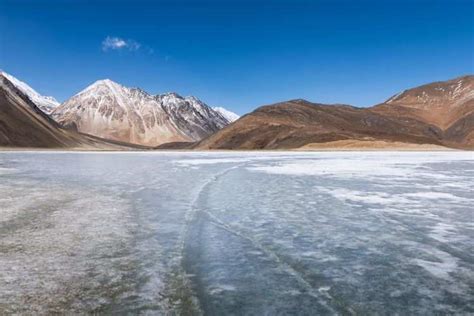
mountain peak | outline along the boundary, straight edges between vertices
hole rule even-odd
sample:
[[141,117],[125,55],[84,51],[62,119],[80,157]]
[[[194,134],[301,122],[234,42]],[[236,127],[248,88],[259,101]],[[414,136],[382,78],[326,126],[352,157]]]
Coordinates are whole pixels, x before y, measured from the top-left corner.
[[222,107],[213,107],[213,111],[214,110],[219,113],[231,123],[239,119],[240,117],[239,115]]
[[96,81],[90,86],[98,86],[103,85],[111,87],[123,87],[122,85],[116,82],[109,79],[101,79]]
[[93,96],[97,94],[106,94],[111,92],[113,95],[122,94],[125,88],[125,87],[120,84],[109,79],[102,79],[96,81],[72,97],[76,97],[80,95],[89,95]]
[[165,97],[171,98],[175,98],[184,99],[182,96],[177,93],[173,92],[165,92],[167,93],[160,94],[160,96]]
[[185,99],[190,101],[197,102],[202,102],[201,100],[194,96],[186,96]]

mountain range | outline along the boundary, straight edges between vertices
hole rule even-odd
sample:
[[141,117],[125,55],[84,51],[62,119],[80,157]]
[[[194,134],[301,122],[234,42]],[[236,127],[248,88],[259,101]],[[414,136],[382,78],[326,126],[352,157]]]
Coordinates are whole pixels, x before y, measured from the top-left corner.
[[221,107],[210,107],[195,97],[183,97],[175,93],[169,93],[152,95],[138,88],[129,88],[107,79],[97,81],[61,104],[51,97],[44,97],[25,83],[6,73],[0,72],[0,146],[23,147],[86,147],[116,149],[144,148],[235,149],[307,149],[336,148],[342,146],[370,148],[384,148],[430,146],[438,148],[451,148],[474,149],[474,76],[465,76],[446,81],[432,83],[403,91],[372,107],[362,108],[339,104],[321,104],[299,99],[263,106],[241,117]]
[[[51,128],[59,128],[70,133],[88,135],[119,144],[125,143],[133,146],[146,146],[151,147],[170,142],[194,142],[211,135],[239,116],[223,108],[213,109],[195,97],[182,97],[175,93],[152,95],[138,88],[128,88],[107,79],[97,81],[85,89],[61,104],[51,97],[46,97],[41,95],[28,85],[5,72],[1,72],[0,76],[4,82],[8,83],[9,87],[25,97],[31,106],[42,117],[46,117],[51,124]],[[13,141],[9,141],[8,146],[25,146],[22,142],[17,144]],[[14,138],[16,131],[10,130],[8,134]],[[51,147],[59,146],[56,142],[52,142]],[[37,146],[43,147],[47,145],[42,143]],[[12,117],[7,120],[12,123]]]
[[48,105],[50,100],[49,98],[44,99],[28,86],[20,81],[16,80],[2,72],[0,75],[0,146],[5,147],[55,148],[93,149],[110,150],[119,150],[131,148],[129,144],[121,144],[117,142],[112,142],[100,139],[92,136],[65,130],[42,110],[43,106]]
[[230,123],[230,120],[218,111],[213,109],[195,97],[183,97],[175,93],[152,95],[138,88],[129,88],[107,79],[97,81],[62,104],[54,109],[51,114],[52,118],[64,127],[102,138],[149,146],[156,146],[164,143],[181,141],[186,142],[196,141],[211,135]]

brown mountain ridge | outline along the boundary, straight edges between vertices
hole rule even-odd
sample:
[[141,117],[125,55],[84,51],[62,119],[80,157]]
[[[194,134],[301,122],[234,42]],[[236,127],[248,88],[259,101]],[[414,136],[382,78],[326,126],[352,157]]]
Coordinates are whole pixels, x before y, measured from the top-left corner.
[[293,149],[315,144],[352,140],[363,142],[373,141],[402,144],[427,144],[467,149],[474,149],[474,76],[464,76],[449,81],[433,83],[404,91],[383,103],[370,108],[358,108],[346,105],[329,105],[313,103],[305,100],[294,100],[261,107],[242,117],[237,121],[198,143],[192,146],[198,149]]

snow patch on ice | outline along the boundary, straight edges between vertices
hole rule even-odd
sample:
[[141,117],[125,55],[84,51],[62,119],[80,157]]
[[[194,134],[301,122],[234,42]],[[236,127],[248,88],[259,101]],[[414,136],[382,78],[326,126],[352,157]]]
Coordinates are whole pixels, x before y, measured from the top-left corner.
[[8,168],[0,167],[0,175],[3,174],[10,174],[15,172],[17,170],[13,168]]
[[389,177],[394,180],[404,180],[409,178],[420,177],[430,179],[440,179],[438,180],[450,179],[450,175],[433,173],[431,170],[419,168],[421,166],[428,163],[432,163],[458,161],[474,161],[474,158],[471,153],[433,153],[428,156],[424,153],[413,153],[405,154],[395,153],[389,156],[378,153],[367,154],[359,153],[357,157],[349,156],[352,154],[340,155],[333,153],[332,159],[322,159],[327,155],[321,155],[316,157],[321,159],[307,160],[286,161],[271,165],[265,164],[248,167],[248,170],[273,174],[291,175],[300,176],[320,176],[340,178],[360,178]]
[[419,198],[431,200],[449,200],[463,202],[463,201],[470,202],[471,200],[466,198],[460,197],[450,193],[440,192],[418,192],[414,193],[406,193],[401,195],[405,197],[418,199]]
[[234,286],[230,285],[222,284],[218,284],[220,285],[215,286],[211,289],[210,289],[209,293],[212,295],[220,294],[227,291],[235,291],[236,289]]
[[430,237],[437,240],[441,242],[448,242],[459,239],[459,237],[456,237],[457,231],[456,227],[450,224],[439,222],[433,227],[432,228],[430,233],[429,234]]
[[216,164],[229,163],[240,163],[250,161],[250,159],[240,158],[216,158],[212,159],[186,159],[175,161],[176,164],[187,166],[206,165]]
[[457,259],[446,252],[434,248],[429,250],[429,254],[434,256],[437,260],[431,260],[416,258],[412,261],[417,265],[421,267],[436,277],[444,279],[450,279],[450,273],[455,271],[458,268]]

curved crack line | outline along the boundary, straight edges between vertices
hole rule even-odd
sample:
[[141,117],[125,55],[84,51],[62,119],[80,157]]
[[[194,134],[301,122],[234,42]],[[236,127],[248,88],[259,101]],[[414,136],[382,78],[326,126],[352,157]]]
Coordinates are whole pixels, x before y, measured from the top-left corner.
[[185,224],[178,242],[179,246],[179,251],[178,249],[179,256],[178,260],[180,264],[177,268],[177,273],[182,282],[182,286],[187,290],[195,310],[192,311],[191,314],[197,314],[201,315],[204,314],[199,301],[192,288],[190,279],[185,268],[186,253],[185,255],[187,240],[191,231],[193,223],[199,210],[200,210],[197,205],[203,194],[206,190],[206,188],[216,181],[222,176],[234,169],[238,168],[244,164],[238,164],[240,165],[233,166],[215,174],[208,180],[202,184],[195,196],[188,211],[185,215]]
[[[276,253],[264,246],[256,240],[243,234],[231,226],[226,224],[209,212],[203,210],[200,211],[208,217],[211,224],[231,234],[252,243],[253,247],[263,252],[268,257],[272,259],[284,271],[296,279],[305,289],[309,295],[317,299],[319,303],[320,303],[332,313],[337,314],[337,311],[321,298],[324,298],[331,301],[335,299],[328,293],[324,292],[322,293],[307,281],[301,273],[296,270]],[[350,309],[345,311],[353,314],[354,312]]]
[[[222,177],[234,169],[240,168],[251,163],[252,162],[246,162],[226,169],[223,171],[213,176],[212,178],[202,185],[195,198],[192,204],[191,209],[188,215],[185,233],[183,234],[181,260],[183,261],[185,257],[186,240],[188,235],[191,224],[199,213],[201,213],[207,216],[210,223],[240,238],[248,241],[256,248],[262,251],[266,256],[270,258],[286,272],[295,278],[306,290],[309,295],[318,299],[319,302],[333,314],[339,313],[326,301],[333,301],[334,299],[329,293],[320,291],[312,286],[311,283],[306,280],[304,276],[278,255],[278,254],[264,246],[261,243],[254,239],[245,235],[237,229],[223,222],[220,219],[203,208],[198,206],[199,202],[210,186]],[[347,308],[343,311],[354,316],[355,312],[350,308]],[[186,272],[183,267],[183,274],[186,275]]]
[[201,210],[197,205],[203,194],[208,186],[215,182],[222,176],[234,169],[241,167],[246,164],[240,164],[235,166],[228,168],[214,175],[201,186],[196,194],[196,196],[191,203],[191,207],[185,216],[185,225],[182,233],[180,237],[180,250],[181,260],[184,256],[187,236],[188,236],[191,226],[190,224],[194,221],[196,214]]

